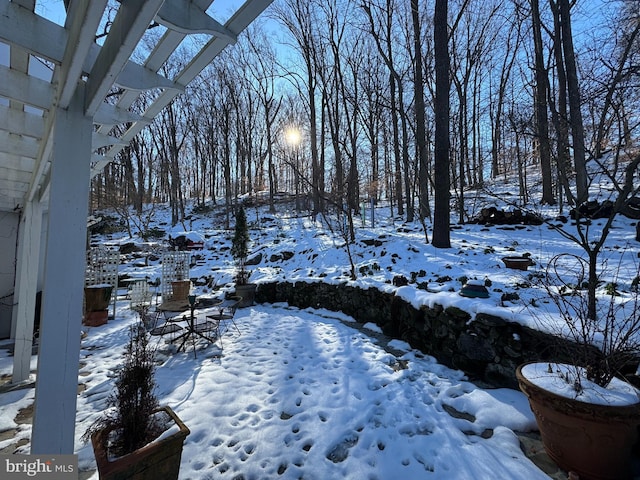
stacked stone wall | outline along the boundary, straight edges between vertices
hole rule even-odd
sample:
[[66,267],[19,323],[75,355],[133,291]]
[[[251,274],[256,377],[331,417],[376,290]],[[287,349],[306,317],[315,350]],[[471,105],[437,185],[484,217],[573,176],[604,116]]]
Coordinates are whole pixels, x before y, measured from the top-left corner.
[[298,282],[260,283],[257,293],[256,302],[265,303],[285,302],[300,308],[322,308],[345,313],[361,323],[372,322],[379,326],[385,335],[406,341],[414,348],[434,357],[442,364],[464,371],[472,380],[481,380],[491,385],[516,388],[515,369],[521,363],[534,360],[570,361],[572,345],[555,337],[493,315],[480,313],[474,317],[457,307],[423,306],[417,309],[398,296],[375,289],[364,289],[347,285]]

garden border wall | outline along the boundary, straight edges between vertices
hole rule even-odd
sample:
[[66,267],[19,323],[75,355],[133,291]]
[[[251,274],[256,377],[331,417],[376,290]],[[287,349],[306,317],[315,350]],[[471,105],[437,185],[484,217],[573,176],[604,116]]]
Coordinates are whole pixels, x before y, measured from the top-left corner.
[[481,380],[493,386],[500,387],[518,388],[515,374],[516,366],[527,361],[571,361],[572,343],[487,313],[479,313],[474,317],[457,307],[423,306],[417,309],[401,298],[391,293],[382,292],[374,288],[364,289],[343,284],[277,282],[259,284],[256,297],[258,303],[286,302],[290,305],[301,308],[322,308],[347,314],[360,323],[376,323],[386,336],[406,341],[414,348],[434,357],[442,364],[465,372],[471,380]]

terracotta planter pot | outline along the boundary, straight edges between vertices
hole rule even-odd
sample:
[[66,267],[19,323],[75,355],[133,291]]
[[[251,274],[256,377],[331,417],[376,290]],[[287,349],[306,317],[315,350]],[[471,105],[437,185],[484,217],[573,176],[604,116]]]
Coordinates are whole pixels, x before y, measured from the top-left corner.
[[640,422],[640,403],[629,406],[596,405],[569,399],[543,389],[525,378],[521,372],[523,364],[516,369],[516,376],[521,390],[528,398],[532,410],[536,418],[545,450],[558,466],[567,471],[577,473],[580,479],[621,479],[630,478],[631,473],[630,466],[632,449],[638,437],[638,426]]
[[172,300],[186,300],[190,292],[191,284],[190,280],[182,280],[178,281],[172,281]]
[[107,323],[108,319],[108,310],[102,310],[98,311],[87,311],[84,316],[83,321],[83,325],[90,326],[94,327],[103,325]]
[[100,480],[124,480],[128,479],[145,480],[176,480],[178,477],[184,440],[190,432],[169,406],[158,409],[165,411],[179,427],[178,431],[162,439],[151,443],[127,455],[114,459],[109,459],[106,447],[106,442],[109,432],[104,430],[92,434],[91,440],[95,456]]
[[238,308],[241,308],[254,305],[257,287],[257,284],[253,283],[250,283],[242,285],[236,285],[235,290],[235,294],[243,299],[238,303]]
[[511,256],[509,257],[503,257],[502,260],[507,268],[521,270],[526,271],[529,266],[533,265],[533,262],[529,257]]
[[94,311],[107,310],[110,302],[113,287],[110,285],[97,285],[95,286],[88,286],[84,288],[85,302],[85,310],[88,312]]

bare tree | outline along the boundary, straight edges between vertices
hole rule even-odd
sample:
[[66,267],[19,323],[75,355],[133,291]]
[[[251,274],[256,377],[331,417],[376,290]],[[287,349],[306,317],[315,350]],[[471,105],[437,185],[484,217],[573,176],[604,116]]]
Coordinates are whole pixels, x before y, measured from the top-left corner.
[[304,77],[302,82],[307,93],[303,98],[308,102],[307,107],[309,118],[309,136],[313,176],[312,177],[312,193],[314,214],[316,214],[323,210],[323,196],[325,191],[324,162],[319,155],[318,140],[319,133],[317,116],[318,108],[316,101],[317,87],[318,55],[317,34],[314,26],[318,24],[316,20],[316,2],[312,1],[284,0],[279,4],[273,4],[272,14],[278,21],[282,23],[293,38],[293,46],[302,57],[304,65]]
[[414,102],[416,130],[416,138],[419,166],[418,184],[419,206],[419,215],[421,219],[429,218],[431,214],[429,202],[428,178],[429,172],[428,164],[426,130],[427,132],[424,94],[423,59],[422,46],[423,40],[421,32],[421,20],[418,0],[411,0],[411,6],[414,47]]
[[542,181],[542,203],[553,204],[557,203],[553,194],[552,182],[551,159],[551,151],[549,137],[549,125],[547,107],[547,99],[548,81],[547,72],[545,67],[542,34],[542,27],[539,4],[538,0],[529,0],[531,6],[532,30],[534,42],[535,58],[535,96],[534,103],[535,107],[536,135],[540,162]]
[[450,201],[449,149],[450,145],[449,134],[449,92],[450,88],[449,73],[449,56],[448,41],[449,37],[448,24],[448,0],[435,0],[434,27],[434,52],[436,81],[435,94],[435,157],[434,161],[435,189],[434,226],[432,240],[433,246],[439,248],[450,248]]

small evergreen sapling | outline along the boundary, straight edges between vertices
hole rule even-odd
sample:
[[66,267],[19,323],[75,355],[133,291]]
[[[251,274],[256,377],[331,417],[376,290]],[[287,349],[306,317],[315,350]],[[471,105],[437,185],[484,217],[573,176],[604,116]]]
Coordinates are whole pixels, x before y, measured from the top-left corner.
[[236,262],[237,271],[235,280],[237,285],[247,285],[250,274],[246,269],[246,263],[249,252],[249,243],[250,239],[245,211],[243,207],[240,206],[236,215],[236,221],[234,235],[232,242],[231,252]]
[[139,449],[159,436],[164,429],[161,420],[154,413],[159,405],[155,392],[156,385],[155,374],[154,354],[149,345],[144,326],[140,323],[131,327],[129,334],[129,341],[124,352],[124,361],[118,373],[115,383],[116,391],[112,393],[107,402],[109,408],[108,412],[88,429],[84,436],[85,440],[89,439],[93,433],[102,430],[110,431],[108,448],[110,454],[117,457],[125,455]]

